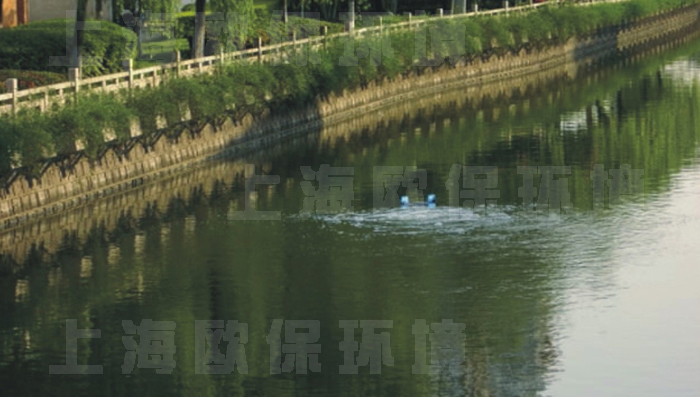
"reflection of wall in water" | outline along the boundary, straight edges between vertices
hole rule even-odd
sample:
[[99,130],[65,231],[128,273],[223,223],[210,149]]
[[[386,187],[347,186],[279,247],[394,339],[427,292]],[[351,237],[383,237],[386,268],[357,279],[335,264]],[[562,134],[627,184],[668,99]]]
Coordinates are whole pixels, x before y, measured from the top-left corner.
[[90,200],[127,181],[142,177],[151,177],[156,173],[190,162],[201,161],[208,154],[229,150],[263,147],[273,140],[283,140],[287,135],[302,133],[306,129],[323,124],[333,123],[339,119],[360,115],[369,109],[384,106],[383,102],[414,100],[428,94],[451,88],[489,84],[511,87],[511,80],[547,71],[557,75],[562,68],[570,73],[580,65],[590,65],[621,52],[637,60],[645,49],[651,48],[655,51],[682,42],[697,34],[697,6],[673,11],[636,22],[614,34],[605,34],[580,40],[571,40],[564,45],[514,54],[509,53],[483,61],[479,59],[468,65],[455,68],[445,67],[435,72],[428,68],[423,75],[387,81],[379,86],[370,83],[370,88],[318,103],[316,107],[289,114],[266,123],[246,124],[234,126],[230,122],[217,137],[208,132],[199,134],[200,139],[189,140],[185,133],[173,140],[158,139],[149,153],[128,153],[129,160],[125,162],[109,149],[104,158],[93,164],[82,158],[68,174],[55,165],[48,165],[46,174],[32,184],[22,178],[11,178],[6,192],[1,193],[0,208],[5,227],[50,213],[64,211],[75,205],[78,198]]

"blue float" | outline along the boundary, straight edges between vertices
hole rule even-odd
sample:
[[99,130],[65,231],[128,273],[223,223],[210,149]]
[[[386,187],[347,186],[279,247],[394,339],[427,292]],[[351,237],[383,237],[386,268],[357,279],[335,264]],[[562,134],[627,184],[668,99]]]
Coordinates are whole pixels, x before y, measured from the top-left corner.
[[424,202],[411,203],[408,196],[400,196],[400,202],[401,208],[416,207],[421,206],[425,206],[429,208],[436,208],[436,194],[430,194],[426,196],[426,201]]

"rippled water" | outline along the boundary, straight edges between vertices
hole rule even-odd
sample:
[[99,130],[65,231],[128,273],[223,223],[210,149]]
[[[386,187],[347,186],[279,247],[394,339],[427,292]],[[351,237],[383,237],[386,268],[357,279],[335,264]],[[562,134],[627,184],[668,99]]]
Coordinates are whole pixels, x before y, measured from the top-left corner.
[[[45,235],[41,225],[18,232],[14,247],[5,246],[0,281],[0,382],[4,395],[211,395],[692,396],[700,396],[700,289],[696,285],[700,275],[700,151],[700,96],[698,89],[700,42],[626,68],[549,84],[508,99],[498,98],[421,109],[377,127],[330,138],[315,130],[308,141],[288,144],[254,160],[260,172],[282,176],[279,186],[258,188],[257,209],[281,212],[281,221],[230,221],[230,211],[243,210],[246,194],[240,177],[241,161],[228,161],[205,166],[198,178],[184,178],[187,195],[163,188],[157,194],[168,198],[168,206],[154,204],[135,214],[130,208],[101,208],[88,220],[67,219],[57,244]],[[236,320],[248,324],[247,374],[205,375],[195,372],[195,320]],[[274,320],[318,320],[321,372],[271,374],[268,338]],[[140,320],[175,321],[175,369],[165,376],[150,368],[136,368],[129,374],[122,374],[125,355],[123,320]],[[369,367],[359,367],[359,375],[341,375],[343,331],[340,320],[392,320],[389,339],[394,364],[381,366],[381,374],[370,374]],[[416,341],[412,328],[419,318],[434,324],[448,319],[464,325],[465,364],[447,372],[415,373]],[[317,170],[321,164],[354,168],[352,208],[336,213],[303,214],[302,165]],[[438,208],[375,208],[375,166],[411,166],[426,170],[427,178],[422,194],[437,193]],[[564,211],[536,212],[524,203],[518,189],[524,184],[517,166],[571,166],[567,179],[572,206]],[[452,165],[498,166],[498,200],[485,208],[449,207],[446,181]],[[644,190],[623,195],[596,208],[591,173],[596,165],[615,170],[625,163],[644,172]],[[103,364],[103,375],[49,375],[49,365],[64,365],[66,319],[77,319],[78,328],[101,329],[101,339],[79,339],[78,364]],[[89,234],[71,229],[78,220],[92,225]],[[99,216],[114,211],[114,225]],[[209,168],[215,176],[205,182]],[[358,328],[354,340],[364,337]]]

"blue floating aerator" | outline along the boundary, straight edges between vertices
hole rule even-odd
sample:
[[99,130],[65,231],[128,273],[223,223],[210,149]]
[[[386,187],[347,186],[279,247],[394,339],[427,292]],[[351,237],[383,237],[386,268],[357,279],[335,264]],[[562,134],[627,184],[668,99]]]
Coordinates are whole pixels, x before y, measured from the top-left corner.
[[407,196],[401,196],[400,201],[401,207],[405,207],[409,206],[410,202],[409,197]]
[[436,195],[434,194],[429,194],[426,199],[426,206],[432,208],[436,206]]

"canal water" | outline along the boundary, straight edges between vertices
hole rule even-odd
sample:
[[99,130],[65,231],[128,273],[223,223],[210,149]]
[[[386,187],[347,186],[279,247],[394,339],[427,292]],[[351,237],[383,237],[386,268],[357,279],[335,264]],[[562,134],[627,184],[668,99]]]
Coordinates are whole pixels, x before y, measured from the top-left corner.
[[[231,169],[213,183],[192,180],[188,197],[163,190],[169,204],[133,213],[122,208],[102,207],[120,214],[116,228],[96,222],[87,238],[75,235],[67,221],[64,239],[54,251],[37,242],[22,259],[3,256],[0,282],[0,386],[4,396],[54,395],[77,396],[371,395],[382,396],[700,396],[700,204],[700,92],[700,41],[678,50],[631,64],[559,80],[509,96],[447,103],[331,139],[318,132],[245,161],[224,161],[204,166]],[[232,369],[214,353],[223,374],[202,374],[207,333],[195,327],[197,320],[230,320],[218,349],[239,361]],[[255,186],[255,194],[248,193],[240,171],[244,162],[255,164],[257,174],[279,175],[279,183]],[[78,329],[100,330],[100,338],[78,338],[75,351],[67,345],[67,320],[75,320]],[[66,353],[78,365],[100,365],[102,374],[51,374],[66,363]],[[396,208],[399,193],[419,202],[429,193],[437,194],[438,207]],[[246,203],[259,211],[271,211],[274,220],[239,220]],[[389,194],[384,189],[403,180],[408,183]]]

